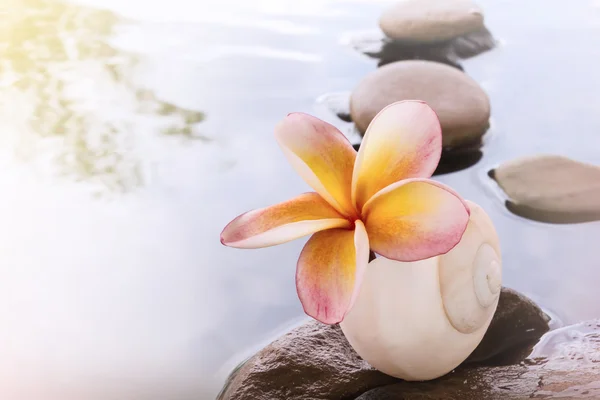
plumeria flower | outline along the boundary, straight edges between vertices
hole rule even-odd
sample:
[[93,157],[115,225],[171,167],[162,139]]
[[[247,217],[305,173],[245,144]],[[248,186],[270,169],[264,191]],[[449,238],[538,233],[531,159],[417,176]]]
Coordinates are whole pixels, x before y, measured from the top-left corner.
[[373,120],[367,130],[358,153],[337,128],[315,117],[301,113],[291,113],[276,126],[275,136],[289,161],[303,178],[316,192],[305,193],[282,203],[241,214],[226,226],[221,235],[223,245],[239,248],[260,248],[280,244],[312,233],[301,253],[297,263],[296,284],[299,298],[307,315],[327,324],[340,323],[351,308],[359,292],[361,281],[368,264],[370,251],[387,258],[405,262],[425,259],[448,252],[460,241],[469,220],[469,209],[463,200],[449,187],[429,179],[439,163],[442,147],[441,128],[436,114],[426,103],[419,101],[402,101],[387,106]]

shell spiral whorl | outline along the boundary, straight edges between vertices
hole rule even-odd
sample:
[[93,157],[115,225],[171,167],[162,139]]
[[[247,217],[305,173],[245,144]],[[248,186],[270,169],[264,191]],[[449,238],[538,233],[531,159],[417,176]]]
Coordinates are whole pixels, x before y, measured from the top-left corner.
[[475,331],[488,321],[490,317],[490,307],[494,306],[493,313],[501,288],[501,265],[499,244],[492,222],[482,209],[473,203],[469,203],[471,210],[471,217],[467,228],[460,243],[451,251],[445,255],[439,257],[440,290],[445,311],[451,324],[460,332],[467,334]]
[[477,299],[482,307],[490,307],[498,297],[501,289],[501,273],[499,261],[494,250],[489,244],[485,243],[479,248],[474,261],[474,267],[473,284]]

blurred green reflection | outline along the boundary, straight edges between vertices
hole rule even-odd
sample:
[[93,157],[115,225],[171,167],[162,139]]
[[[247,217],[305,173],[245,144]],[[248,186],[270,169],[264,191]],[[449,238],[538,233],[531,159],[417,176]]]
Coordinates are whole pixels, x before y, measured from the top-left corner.
[[120,51],[110,42],[120,19],[112,12],[47,0],[22,0],[6,2],[0,0],[3,5],[0,9],[9,10],[1,14],[0,31],[0,125],[18,162],[49,159],[54,173],[73,180],[91,182],[101,190],[127,191],[143,185],[146,181],[145,164],[149,154],[145,149],[161,147],[148,143],[174,136],[187,140],[210,140],[198,132],[197,124],[204,120],[205,116],[202,112],[182,108],[158,98],[153,91],[134,82],[135,67],[142,61],[135,55]]

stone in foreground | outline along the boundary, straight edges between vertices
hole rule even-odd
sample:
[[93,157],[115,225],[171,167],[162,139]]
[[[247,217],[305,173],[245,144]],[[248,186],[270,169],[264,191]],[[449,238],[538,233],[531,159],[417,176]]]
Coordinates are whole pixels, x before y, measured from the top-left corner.
[[[400,381],[376,370],[358,356],[352,348],[337,325],[330,326],[314,321],[310,321],[273,342],[243,364],[230,378],[219,399],[224,400],[330,400],[353,399],[370,389],[384,386]],[[473,354],[477,356],[477,362],[497,355],[497,348],[513,350],[520,347],[512,338],[509,346],[503,338],[527,337],[530,341],[533,336],[527,336],[529,331],[541,336],[548,317],[534,304],[523,296],[509,289],[503,288],[497,312],[481,345]],[[486,337],[492,334],[499,342],[494,346]]]
[[529,359],[518,365],[495,367],[463,368],[435,381],[416,383],[401,382],[396,384],[372,390],[360,396],[356,400],[427,400],[431,399],[490,400],[506,400],[535,398],[586,399],[600,399],[600,321],[592,321],[549,332],[536,347]]
[[389,37],[396,40],[415,42],[434,42],[446,40],[484,28],[484,19],[482,10],[470,0],[404,0],[396,3],[384,11],[379,22],[381,30]]
[[358,356],[348,343],[338,325],[326,325],[312,319],[311,321],[295,329],[269,345],[251,358],[235,373],[220,399],[227,400],[305,400],[346,399],[355,397],[369,389],[398,381],[376,370]]
[[508,196],[507,207],[514,213],[523,217],[542,222],[559,223],[576,223],[600,220],[600,167],[572,160],[565,157],[554,155],[540,155],[540,156],[521,158],[503,164],[489,173],[495,180]]
[[392,62],[368,74],[354,90],[351,96],[350,106],[351,116],[361,134],[364,134],[371,121],[384,107],[397,101],[418,99],[427,102],[438,115],[443,134],[443,144],[444,148],[462,147],[479,141],[488,128],[491,109],[488,96],[474,80],[456,68],[436,62],[417,60]]
[[489,365],[506,364],[515,364],[520,362],[528,356],[540,337],[548,331],[550,319],[539,307],[528,298],[514,290],[504,287],[500,295],[498,307],[486,334],[479,345],[469,357],[468,362],[484,362]]

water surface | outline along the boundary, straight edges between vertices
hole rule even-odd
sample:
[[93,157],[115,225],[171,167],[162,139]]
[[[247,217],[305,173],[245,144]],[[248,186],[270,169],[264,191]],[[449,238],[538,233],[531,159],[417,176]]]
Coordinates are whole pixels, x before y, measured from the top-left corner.
[[[352,124],[342,121],[320,100],[324,94],[350,91],[378,62],[355,52],[347,42],[358,35],[375,33],[383,1],[210,0],[205,2],[93,0],[69,3],[50,0],[4,0],[0,2],[0,218],[0,234],[0,392],[3,398],[86,399],[197,399],[214,397],[228,370],[246,354],[304,317],[294,287],[295,260],[305,240],[263,250],[245,251],[221,247],[218,237],[223,226],[241,212],[279,202],[308,189],[284,159],[273,138],[273,126],[290,111],[310,112],[336,125],[355,140]],[[555,153],[599,164],[600,50],[600,3],[585,1],[482,1],[489,30],[501,41],[499,47],[463,63],[464,70],[488,91],[492,104],[492,127],[485,140],[482,160],[470,169],[437,177],[489,211],[498,229],[503,249],[505,284],[532,297],[565,324],[600,316],[600,256],[595,251],[600,224],[554,225],[530,222],[509,213],[487,171],[504,160],[535,153]]]

